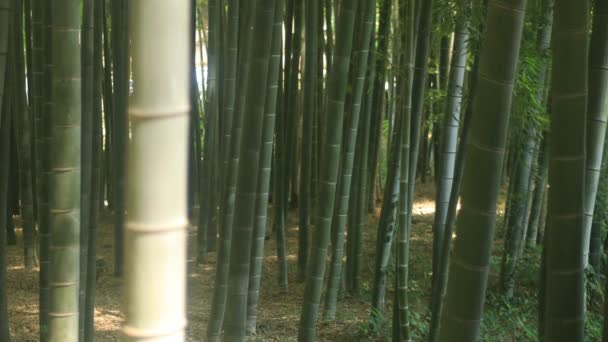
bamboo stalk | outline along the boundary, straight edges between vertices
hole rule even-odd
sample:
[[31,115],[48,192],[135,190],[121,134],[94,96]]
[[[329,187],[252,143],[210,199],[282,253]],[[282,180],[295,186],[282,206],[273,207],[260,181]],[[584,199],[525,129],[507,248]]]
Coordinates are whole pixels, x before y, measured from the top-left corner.
[[186,316],[186,244],[188,220],[187,209],[188,126],[190,111],[190,83],[189,78],[191,1],[133,0],[130,10],[134,83],[134,93],[130,101],[129,110],[132,132],[128,163],[127,218],[125,236],[125,308],[126,318],[122,330],[124,341],[185,341]]

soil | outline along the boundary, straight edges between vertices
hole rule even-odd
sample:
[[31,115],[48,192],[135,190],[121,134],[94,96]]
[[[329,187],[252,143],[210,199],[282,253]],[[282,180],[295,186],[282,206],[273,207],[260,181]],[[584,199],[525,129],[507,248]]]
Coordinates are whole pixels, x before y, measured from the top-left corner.
[[[297,209],[290,213],[287,237],[287,258],[289,270],[289,291],[285,294],[281,293],[278,283],[276,248],[274,236],[266,240],[262,282],[258,315],[257,335],[250,337],[252,341],[296,341],[304,284],[297,281]],[[342,341],[373,340],[375,331],[369,326],[370,309],[369,300],[374,259],[374,251],[377,220],[380,210],[376,208],[369,218],[369,224],[364,234],[363,294],[360,298],[343,298],[338,305],[337,319],[332,322],[319,319],[317,341]],[[20,228],[17,227],[18,240],[17,245],[8,247],[7,269],[7,285],[11,336],[14,341],[38,341],[38,268],[28,271],[24,270]],[[102,214],[98,235],[97,286],[95,316],[95,341],[119,341],[120,327],[123,316],[121,309],[122,293],[122,280],[113,276],[112,267],[113,243],[111,217],[107,214]],[[411,256],[424,262],[412,262],[410,269],[413,291],[419,291],[411,301],[409,305],[423,309],[428,304],[428,291],[415,289],[426,289],[430,280],[431,229],[434,207],[431,188],[421,186],[414,210],[414,228],[412,233]],[[204,341],[215,277],[215,252],[210,252],[208,264],[199,266],[189,280],[188,311],[188,341]],[[392,291],[388,289],[386,313],[390,318]],[[17,226],[20,220],[16,218]]]

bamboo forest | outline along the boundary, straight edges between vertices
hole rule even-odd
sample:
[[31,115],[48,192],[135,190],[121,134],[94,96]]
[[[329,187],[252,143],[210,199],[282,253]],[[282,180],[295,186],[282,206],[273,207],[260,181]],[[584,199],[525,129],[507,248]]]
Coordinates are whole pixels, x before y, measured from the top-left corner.
[[608,27],[608,0],[0,0],[0,342],[370,341],[443,342],[608,342]]

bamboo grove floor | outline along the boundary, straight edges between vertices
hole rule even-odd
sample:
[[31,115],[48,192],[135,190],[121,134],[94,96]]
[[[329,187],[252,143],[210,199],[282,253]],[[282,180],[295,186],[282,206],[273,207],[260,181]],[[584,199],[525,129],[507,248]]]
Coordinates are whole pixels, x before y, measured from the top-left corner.
[[[538,251],[525,252],[517,270],[516,299],[508,303],[498,295],[497,284],[502,248],[502,237],[499,230],[495,244],[489,290],[483,328],[483,341],[532,341],[536,339],[536,273],[538,269]],[[304,284],[296,282],[297,230],[297,211],[291,211],[287,236],[288,242],[289,290],[288,294],[281,294],[278,286],[276,248],[274,237],[266,241],[264,265],[258,316],[258,335],[252,336],[251,341],[296,341]],[[429,313],[432,243],[432,228],[434,209],[434,190],[431,185],[420,185],[414,208],[414,227],[412,233],[409,292],[410,304],[413,313],[410,317],[415,341],[422,341],[428,327]],[[318,331],[318,341],[385,341],[390,334],[389,324],[369,325],[370,310],[369,303],[373,274],[375,237],[379,208],[370,215],[370,224],[364,234],[363,280],[361,298],[345,298],[339,303],[337,317],[333,322],[320,321]],[[20,230],[18,226],[18,245],[8,247],[7,284],[11,335],[15,342],[38,341],[38,269],[28,272],[23,267]],[[113,245],[111,216],[102,215],[98,236],[98,271],[95,325],[96,329],[96,341],[118,341],[121,318],[121,280],[112,276],[112,257]],[[210,253],[209,263],[199,267],[189,280],[188,314],[189,324],[188,341],[204,341],[215,275],[215,253]],[[600,331],[601,316],[591,310],[589,323],[592,336]],[[386,316],[390,318],[392,299],[392,287],[387,294]]]

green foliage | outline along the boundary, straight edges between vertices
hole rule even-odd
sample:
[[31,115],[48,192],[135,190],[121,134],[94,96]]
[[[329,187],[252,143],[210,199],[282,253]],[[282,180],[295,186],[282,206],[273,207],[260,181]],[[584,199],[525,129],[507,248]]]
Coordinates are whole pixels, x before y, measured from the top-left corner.
[[[545,84],[538,84],[539,73],[543,67],[549,61],[546,57],[539,54],[536,44],[535,36],[531,34],[525,34],[522,49],[517,80],[514,91],[514,98],[512,110],[512,114],[510,134],[510,145],[518,150],[524,147],[527,140],[524,136],[530,128],[534,128],[538,135],[549,126],[549,116],[544,102],[538,96],[544,92]],[[527,24],[524,32],[531,31]]]

